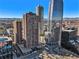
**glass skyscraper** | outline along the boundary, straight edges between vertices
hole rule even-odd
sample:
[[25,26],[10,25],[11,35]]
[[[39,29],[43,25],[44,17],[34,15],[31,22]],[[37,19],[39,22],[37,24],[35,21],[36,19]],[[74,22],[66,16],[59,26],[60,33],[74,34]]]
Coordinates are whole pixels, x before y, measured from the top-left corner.
[[[62,24],[63,16],[63,0],[52,0],[50,1],[49,10],[49,31],[53,32],[52,33],[53,38],[57,41],[58,41],[59,46],[60,45],[61,37]],[[51,22],[52,20],[52,24]]]

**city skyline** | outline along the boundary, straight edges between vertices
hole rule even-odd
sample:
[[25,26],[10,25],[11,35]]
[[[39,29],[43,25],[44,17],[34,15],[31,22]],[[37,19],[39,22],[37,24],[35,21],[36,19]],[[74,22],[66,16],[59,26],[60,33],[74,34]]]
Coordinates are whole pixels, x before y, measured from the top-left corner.
[[79,59],[79,7],[79,0],[61,0],[27,0],[0,0],[0,59]]
[[[18,1],[14,0],[10,0],[4,1],[5,0],[0,0],[0,18],[20,18],[18,17],[22,18],[22,16],[24,13],[28,13],[30,11],[35,13],[37,11],[35,10],[37,5],[39,4],[43,6],[44,8],[44,14],[45,16],[43,17],[48,18],[48,10],[49,4],[49,0],[39,0],[41,1],[37,0],[28,0],[30,1],[22,0],[16,0]],[[64,0],[64,7],[63,10],[64,8],[63,12],[64,10],[63,14],[64,12],[64,17],[79,17],[79,0]]]

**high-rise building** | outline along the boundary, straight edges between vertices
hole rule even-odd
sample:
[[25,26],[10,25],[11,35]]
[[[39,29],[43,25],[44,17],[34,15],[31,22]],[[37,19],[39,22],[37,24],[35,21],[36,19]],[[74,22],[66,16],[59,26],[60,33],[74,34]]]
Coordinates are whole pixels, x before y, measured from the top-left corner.
[[40,17],[42,19],[40,19],[41,21],[44,17],[44,10],[43,6],[38,5],[36,8],[36,15]]
[[26,42],[26,48],[32,48],[38,46],[38,25],[39,17],[35,15],[37,14],[30,12],[23,15],[23,36],[24,34],[23,38]]
[[19,43],[19,44],[22,43],[22,21],[18,20],[17,20],[13,22],[13,26],[14,30],[13,28],[14,38],[14,42]]
[[[49,24],[52,20],[52,22],[54,26],[57,22],[62,20],[63,18],[63,0],[51,0],[49,6]],[[50,27],[49,29],[51,29]]]
[[43,20],[44,16],[44,10],[43,6],[39,5],[36,7],[36,15],[39,16],[40,21],[39,26],[40,24],[40,32],[43,32],[43,27],[44,23],[43,25],[44,18]]
[[[53,35],[54,39],[58,39],[55,41],[59,41],[59,45],[60,45],[61,37],[61,29],[62,25],[63,13],[63,0],[52,0],[50,1],[49,10],[49,31],[52,32],[52,37]],[[51,23],[52,20],[52,26],[50,25]]]

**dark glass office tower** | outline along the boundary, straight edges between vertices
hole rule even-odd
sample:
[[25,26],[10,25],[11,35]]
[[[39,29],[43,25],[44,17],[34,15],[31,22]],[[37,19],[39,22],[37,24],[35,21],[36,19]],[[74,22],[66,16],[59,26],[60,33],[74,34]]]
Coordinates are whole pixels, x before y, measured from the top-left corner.
[[52,18],[55,18],[52,20],[61,20],[61,19],[63,16],[63,0],[52,0],[52,5],[53,3],[52,10]]
[[[60,46],[61,36],[62,25],[63,15],[63,0],[52,0],[50,1],[49,10],[49,26],[50,28],[49,29],[52,33],[52,35],[55,41],[57,41]],[[51,22],[52,20],[52,24]],[[51,24],[50,25],[50,23],[51,23]],[[51,27],[51,25],[52,25],[52,26]]]

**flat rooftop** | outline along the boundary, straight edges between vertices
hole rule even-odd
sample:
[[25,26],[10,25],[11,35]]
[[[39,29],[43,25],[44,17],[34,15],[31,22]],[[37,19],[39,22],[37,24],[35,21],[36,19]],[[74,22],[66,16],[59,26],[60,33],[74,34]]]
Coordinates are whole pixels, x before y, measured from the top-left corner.
[[3,36],[4,37],[0,37],[0,42],[3,42],[12,41],[11,37],[7,37]]
[[76,30],[63,30],[61,31],[68,32],[72,32]]

